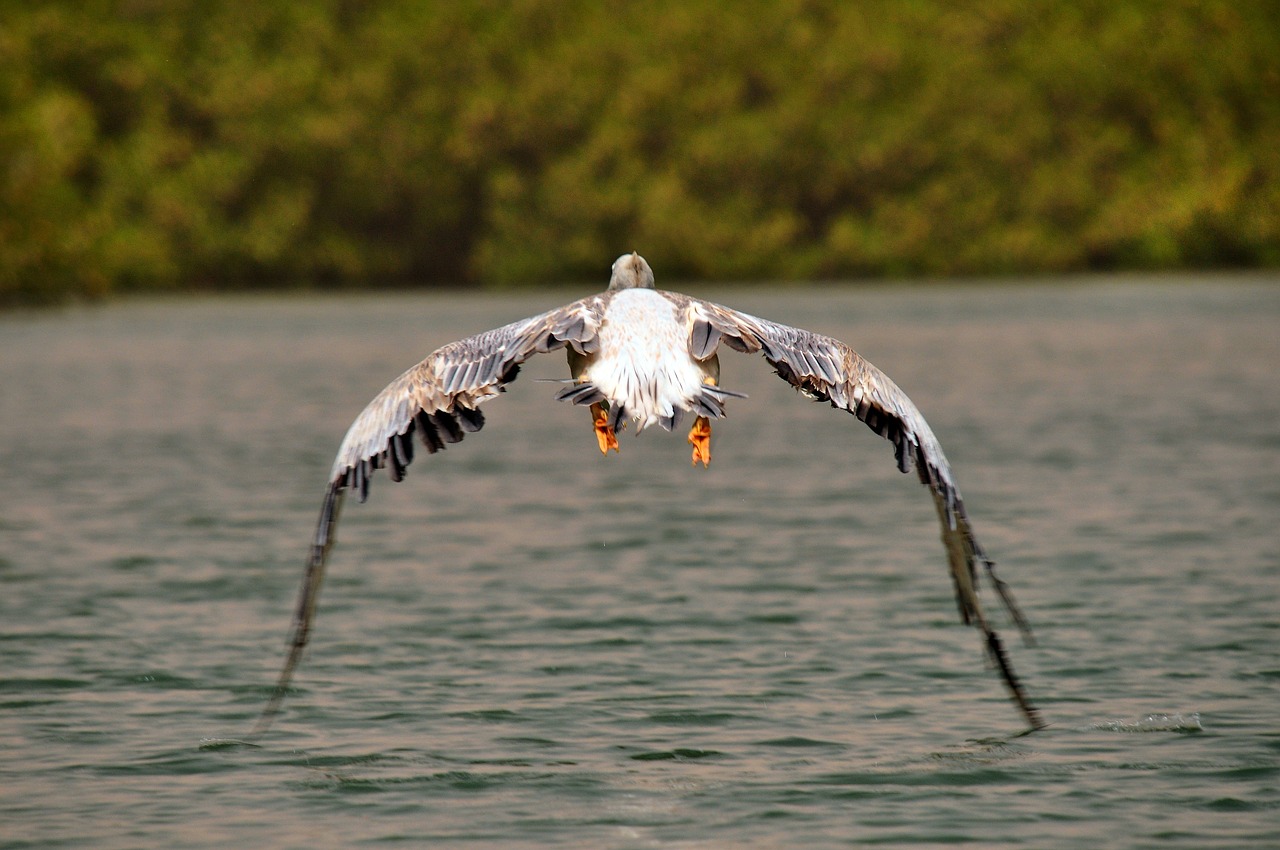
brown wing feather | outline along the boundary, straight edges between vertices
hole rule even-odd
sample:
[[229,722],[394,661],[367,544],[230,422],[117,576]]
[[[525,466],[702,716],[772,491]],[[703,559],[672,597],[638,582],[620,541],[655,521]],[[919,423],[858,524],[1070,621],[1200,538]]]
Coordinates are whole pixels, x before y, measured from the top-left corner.
[[389,468],[393,480],[399,480],[412,456],[411,437],[415,432],[431,454],[484,426],[479,405],[501,393],[515,378],[520,365],[531,356],[571,345],[583,353],[594,349],[606,295],[600,295],[578,301],[555,310],[448,344],[402,374],[373,399],[351,425],[339,449],[330,476],[331,483],[340,482],[358,491],[362,501],[366,498],[370,476],[374,469]]
[[730,347],[746,353],[761,352],[780,376],[811,399],[828,402],[834,407],[848,411],[894,445],[898,468],[905,473],[914,465],[919,479],[931,490],[962,620],[979,628],[1009,690],[1032,726],[1040,729],[1044,722],[1030,703],[1006,656],[1002,641],[987,620],[978,596],[977,566],[981,564],[996,591],[1025,637],[1030,640],[1030,628],[1016,605],[1006,584],[996,575],[994,562],[988,557],[975,536],[950,467],[935,434],[910,398],[884,373],[839,340],[759,318],[708,302],[692,301],[691,347],[706,348],[706,340],[719,336]]
[[399,482],[414,455],[414,433],[430,454],[462,439],[464,433],[478,431],[485,422],[478,405],[497,396],[516,378],[520,365],[532,355],[570,346],[582,353],[594,352],[603,312],[610,294],[604,293],[443,346],[393,381],[372,400],[350,426],[340,446],[329,479],[297,603],[289,652],[272,694],[252,733],[255,737],[265,732],[278,712],[309,638],[329,551],[332,546],[342,503],[348,489],[354,490],[362,501],[367,497],[372,473],[386,467],[392,479]]

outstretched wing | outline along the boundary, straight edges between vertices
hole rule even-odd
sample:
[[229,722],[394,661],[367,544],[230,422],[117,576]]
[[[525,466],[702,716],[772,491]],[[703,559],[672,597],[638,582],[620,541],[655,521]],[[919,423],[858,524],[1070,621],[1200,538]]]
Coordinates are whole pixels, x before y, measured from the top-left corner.
[[594,352],[598,344],[597,336],[609,295],[605,293],[440,347],[387,386],[364,409],[347,431],[332,467],[297,604],[289,652],[272,695],[253,731],[254,737],[265,732],[276,715],[309,638],[329,551],[333,543],[341,507],[349,488],[365,501],[374,470],[386,468],[393,481],[401,480],[414,455],[414,435],[431,454],[483,427],[484,418],[478,406],[501,393],[517,376],[520,365],[531,356],[570,346],[582,354]]
[[989,623],[979,601],[977,568],[980,563],[1000,598],[1028,641],[1031,633],[1006,584],[995,573],[995,566],[976,538],[949,465],[938,440],[913,402],[889,377],[842,342],[832,338],[765,320],[708,302],[690,299],[690,350],[696,358],[708,357],[721,342],[743,353],[761,352],[781,377],[811,399],[848,411],[894,445],[898,468],[906,474],[914,465],[919,478],[931,491],[938,514],[959,610],[963,621],[983,631],[987,647],[1013,697],[1034,728],[1045,725],[1026,696],[1010,664],[999,636]]

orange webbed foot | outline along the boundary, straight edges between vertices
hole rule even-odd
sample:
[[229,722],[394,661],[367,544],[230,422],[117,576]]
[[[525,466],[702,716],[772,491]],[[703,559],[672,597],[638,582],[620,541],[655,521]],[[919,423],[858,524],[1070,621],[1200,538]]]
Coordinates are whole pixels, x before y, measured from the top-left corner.
[[608,416],[601,404],[592,404],[590,408],[592,413],[595,433],[601,453],[606,455],[610,449],[616,452],[620,450],[614,429],[608,425]]
[[690,430],[687,441],[692,445],[692,464],[697,465],[700,461],[705,467],[709,467],[710,457],[710,447],[711,427],[709,419],[699,416]]

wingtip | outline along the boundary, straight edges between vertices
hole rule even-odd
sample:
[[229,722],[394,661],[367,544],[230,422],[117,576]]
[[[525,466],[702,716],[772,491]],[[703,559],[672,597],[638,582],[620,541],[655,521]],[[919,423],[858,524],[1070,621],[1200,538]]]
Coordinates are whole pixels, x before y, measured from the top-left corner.
[[995,631],[988,628],[985,635],[988,652],[999,671],[1006,687],[1015,703],[1033,731],[1038,731],[1048,727],[1038,709],[1031,702],[1013,668],[1001,639]]
[[984,571],[1013,622],[1017,628],[1025,645],[1033,647],[1038,645],[1029,622],[1014,598],[1011,588],[996,573],[996,563],[983,555],[980,559],[983,563]]
[[336,529],[348,485],[344,475],[331,480],[326,491],[309,552],[306,569],[296,605],[288,652],[271,694],[249,736],[250,741],[258,739],[268,731],[281,710],[284,699],[290,690],[292,679],[308,643],[330,550],[336,538]]

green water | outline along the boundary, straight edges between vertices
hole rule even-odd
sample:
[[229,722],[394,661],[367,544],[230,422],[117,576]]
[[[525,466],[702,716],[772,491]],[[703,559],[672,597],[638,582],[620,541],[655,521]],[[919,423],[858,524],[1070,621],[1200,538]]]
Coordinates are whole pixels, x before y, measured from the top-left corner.
[[723,385],[748,393],[715,428],[711,469],[691,469],[684,439],[650,431],[602,459],[585,412],[552,401],[561,355],[534,360],[508,395],[487,405],[487,428],[439,456],[421,454],[401,485],[377,478],[369,504],[347,506],[311,649],[273,732],[251,746],[245,739],[282,660],[296,586],[331,457],[348,423],[376,390],[435,346],[585,293],[481,299],[406,297],[222,300],[144,303],[0,319],[0,847],[802,847],[903,846],[1199,848],[1280,846],[1280,287],[1274,279],[1116,279],[1054,287],[952,286],[894,290],[696,292],[737,307],[843,338],[896,379],[929,418],[951,460],[979,534],[1036,628],[1037,647],[1010,641],[1014,662],[1051,728],[1027,737],[973,633],[958,622],[928,493],[894,468],[892,448],[851,417],[802,400],[758,359],[725,353]]

